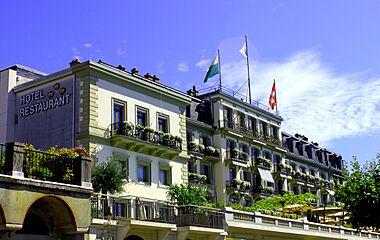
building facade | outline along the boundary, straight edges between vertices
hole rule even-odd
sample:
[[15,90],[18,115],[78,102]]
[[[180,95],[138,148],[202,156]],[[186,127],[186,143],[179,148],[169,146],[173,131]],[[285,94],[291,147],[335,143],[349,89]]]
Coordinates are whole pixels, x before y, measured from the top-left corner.
[[[206,187],[208,200],[249,206],[256,200],[291,191],[296,194],[310,192],[321,196],[320,205],[334,201],[332,185],[334,180],[342,181],[342,157],[309,141],[305,136],[287,134],[281,130],[282,118],[267,107],[255,102],[248,103],[235,93],[223,88],[214,89],[201,93],[194,88],[184,93],[162,84],[157,76],[139,74],[137,68],[127,71],[120,65],[116,67],[100,61],[88,61],[84,62],[72,61],[69,68],[49,75],[17,65],[1,71],[0,92],[2,108],[0,114],[0,142],[22,142],[34,144],[36,148],[46,149],[51,146],[66,147],[82,146],[89,150],[96,162],[116,160],[125,173],[125,189],[118,197],[96,194],[90,199],[93,217],[87,237],[92,240],[110,237],[118,239],[161,239],[223,239],[230,234],[226,227],[225,214],[209,209],[211,218],[194,220],[196,212],[175,207],[167,202],[166,189],[168,185],[190,182]],[[183,216],[179,223],[170,217],[174,215]],[[252,235],[254,230],[247,228],[245,234]],[[84,188],[92,187],[82,182]],[[112,220],[106,217],[112,212]],[[229,217],[235,215],[231,209]],[[193,218],[187,217],[190,211]]]

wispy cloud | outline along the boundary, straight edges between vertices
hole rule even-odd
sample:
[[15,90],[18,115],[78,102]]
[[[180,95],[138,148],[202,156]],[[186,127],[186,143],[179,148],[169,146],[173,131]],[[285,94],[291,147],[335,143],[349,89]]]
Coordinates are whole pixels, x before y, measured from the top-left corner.
[[209,66],[210,62],[211,64],[211,59],[202,59],[198,61],[195,65],[197,67],[202,69],[206,71]]
[[[344,137],[380,133],[380,94],[376,94],[376,89],[380,89],[380,77],[368,78],[363,73],[342,74],[321,61],[320,53],[314,49],[296,53],[285,60],[280,62],[256,62],[251,65],[252,93],[254,99],[258,99],[262,103],[267,105],[273,79],[276,79],[278,106],[281,115],[284,119],[283,129],[291,133],[299,132],[306,135],[312,140],[327,144],[332,140]],[[223,85],[233,89],[238,89],[247,78],[246,64],[242,61],[222,65],[223,79]]]
[[120,56],[122,56],[126,54],[126,51],[124,49],[120,48],[119,47],[116,51],[116,54]]
[[165,68],[163,67],[167,64],[164,62],[158,62],[155,66],[155,68],[158,74],[161,74],[165,72]]
[[79,61],[82,57],[81,55],[80,57],[80,52],[78,48],[76,47],[71,47],[73,58],[74,59],[79,59]]
[[177,69],[178,71],[183,72],[188,72],[189,70],[189,65],[188,67],[187,63],[183,62],[179,64],[178,63]]
[[83,46],[86,48],[91,48],[94,46],[90,43],[85,43]]

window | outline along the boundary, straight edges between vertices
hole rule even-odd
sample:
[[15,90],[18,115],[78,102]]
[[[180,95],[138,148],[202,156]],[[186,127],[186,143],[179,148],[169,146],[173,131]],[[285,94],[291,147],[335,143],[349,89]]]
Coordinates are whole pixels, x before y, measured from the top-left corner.
[[119,165],[122,170],[123,174],[124,172],[125,179],[128,179],[129,173],[129,167],[128,160],[128,156],[116,153],[114,153],[113,156],[114,159]]
[[188,172],[191,173],[196,173],[196,170],[193,162],[189,161],[187,162]]
[[264,151],[264,155],[266,159],[272,160],[272,156],[270,152],[266,151]]
[[238,118],[238,124],[239,124],[241,128],[245,128],[245,115],[243,113],[239,113],[238,116],[239,120]]
[[322,173],[321,172],[320,177],[325,180],[328,179],[326,178],[326,174]]
[[170,132],[168,130],[168,118],[167,116],[159,115],[158,116],[158,127],[157,127],[159,131],[161,131],[166,133]]
[[122,125],[123,123],[126,119],[126,103],[121,101],[115,100],[113,100],[113,116],[114,129],[117,130],[121,130]]
[[241,144],[240,146],[240,150],[243,152],[248,153],[248,146],[244,144]]
[[280,155],[275,155],[275,164],[280,164],[282,159]]
[[297,151],[298,149],[298,154],[301,156],[303,156],[303,147],[301,142],[297,142],[296,145]]
[[261,122],[262,126],[262,134],[265,136],[269,135],[268,134],[267,123],[263,122]]
[[272,130],[273,138],[275,138],[277,141],[279,139],[278,132],[278,128],[276,126],[272,126]]
[[159,174],[159,184],[164,185],[170,185],[171,183],[171,170],[170,166],[162,165],[160,165]]
[[311,145],[307,145],[305,151],[306,149],[307,156],[309,159],[313,159],[313,147]]
[[235,142],[232,140],[227,140],[227,146],[226,147],[227,149],[233,151],[231,150],[235,149]]
[[211,169],[209,165],[207,165],[203,164],[201,170],[202,168],[202,170],[201,174],[205,175],[207,177],[205,182],[208,184],[211,184]]
[[254,131],[252,132],[257,132],[257,123],[255,118],[251,117],[249,117],[249,122],[250,130]]
[[187,143],[189,143],[193,141],[193,136],[191,131],[187,131],[186,134],[186,139]]
[[315,170],[314,169],[310,169],[310,175],[315,176]]
[[150,163],[148,163],[140,161],[138,164],[137,169],[137,178],[138,182],[149,183],[150,183]]
[[136,124],[143,126],[147,126],[148,124],[148,110],[140,108],[137,108],[136,119]]
[[251,182],[251,173],[247,171],[243,171],[243,180],[246,181]]
[[235,168],[230,168],[229,171],[229,176],[231,181],[236,178],[236,175]]
[[207,136],[204,135],[200,137],[200,144],[203,144],[205,147],[210,146],[211,146],[211,138]]
[[224,123],[225,125],[223,126],[231,128],[232,126],[232,110],[229,108],[224,108]]

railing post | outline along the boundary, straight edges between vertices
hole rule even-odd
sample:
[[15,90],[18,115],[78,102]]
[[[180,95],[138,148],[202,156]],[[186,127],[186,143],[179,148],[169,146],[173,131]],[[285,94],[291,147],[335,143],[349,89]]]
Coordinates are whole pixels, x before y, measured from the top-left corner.
[[23,143],[15,142],[11,142],[6,144],[6,151],[5,172],[9,174],[10,174],[15,177],[23,178],[24,176],[23,168],[24,154],[24,145]]
[[309,230],[309,227],[308,220],[302,220],[303,225],[303,229],[305,230]]
[[341,235],[344,235],[344,230],[343,226],[339,226],[339,231]]
[[79,158],[80,162],[80,183],[82,187],[88,188],[92,188],[91,177],[91,172],[93,160],[89,157],[85,157],[83,156]]
[[260,212],[254,212],[254,215],[255,223],[262,223],[262,219],[261,214]]

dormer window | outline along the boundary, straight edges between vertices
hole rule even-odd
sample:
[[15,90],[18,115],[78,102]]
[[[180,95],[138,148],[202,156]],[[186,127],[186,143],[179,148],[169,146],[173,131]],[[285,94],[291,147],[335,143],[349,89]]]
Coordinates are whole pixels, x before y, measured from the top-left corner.
[[303,156],[303,147],[301,142],[297,142],[296,145],[297,151],[298,149],[298,154],[301,156]]

